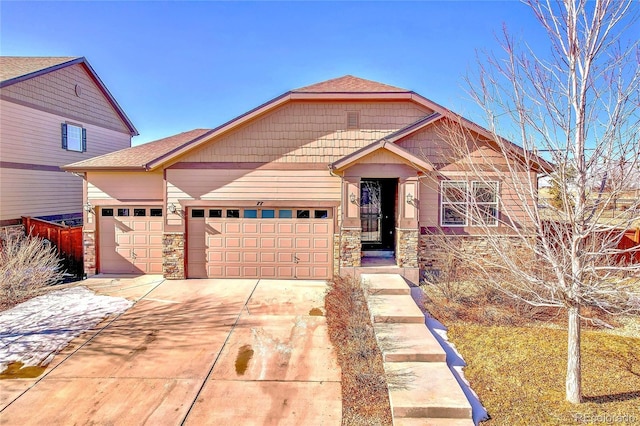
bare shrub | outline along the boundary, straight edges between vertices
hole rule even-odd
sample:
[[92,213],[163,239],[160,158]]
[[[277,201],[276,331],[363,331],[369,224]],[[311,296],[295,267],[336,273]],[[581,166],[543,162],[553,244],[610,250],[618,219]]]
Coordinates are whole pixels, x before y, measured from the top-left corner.
[[387,380],[383,365],[382,355],[377,343],[363,288],[357,279],[336,277],[330,286],[330,290],[325,298],[326,315],[330,339],[337,352],[338,361],[342,371],[342,396],[343,410],[342,425],[392,425],[392,419],[388,395]]
[[472,272],[465,264],[464,260],[451,251],[447,251],[441,260],[440,269],[428,271],[426,271],[423,277],[423,285],[428,286],[429,290],[444,297],[447,301],[460,302],[465,295],[464,288],[465,284],[465,280],[472,276]]
[[38,237],[6,233],[0,237],[0,308],[6,309],[38,294],[46,287],[60,282],[62,278],[62,272],[60,268],[60,260],[57,256],[55,250],[48,241]]

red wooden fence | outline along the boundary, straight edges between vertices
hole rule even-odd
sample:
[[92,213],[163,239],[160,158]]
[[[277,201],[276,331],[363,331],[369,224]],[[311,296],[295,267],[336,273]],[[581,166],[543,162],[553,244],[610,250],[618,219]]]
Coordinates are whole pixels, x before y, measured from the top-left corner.
[[[634,229],[614,229],[609,232],[608,237],[612,238],[616,238],[620,237],[617,247],[618,250],[624,250],[624,252],[614,254],[614,259],[616,263],[627,264],[640,264],[640,228]],[[562,239],[566,239],[570,234],[570,230],[563,226],[561,222],[545,221],[543,224],[543,232],[552,232],[554,233],[563,232]]]
[[25,228],[26,233],[32,235],[48,239],[56,248],[57,254],[66,261],[69,272],[77,274],[82,273],[83,257],[83,241],[82,226],[77,226],[71,227],[39,219],[28,217],[22,217],[23,224]]
[[619,255],[619,260],[625,263],[631,263],[635,264],[640,263],[640,228],[633,230],[626,230],[618,245],[618,249],[624,250],[628,250],[628,252]]

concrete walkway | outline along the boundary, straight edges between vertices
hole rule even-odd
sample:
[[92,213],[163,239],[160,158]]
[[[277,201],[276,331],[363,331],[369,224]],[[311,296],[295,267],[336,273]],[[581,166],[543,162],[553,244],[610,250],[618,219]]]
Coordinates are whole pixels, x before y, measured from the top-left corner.
[[341,395],[340,372],[335,353],[329,340],[324,315],[325,282],[315,281],[249,280],[206,280],[164,281],[159,277],[146,276],[126,279],[103,277],[89,279],[81,283],[103,294],[126,297],[137,302],[130,310],[80,337],[56,357],[43,376],[33,379],[0,380],[0,425],[51,424],[177,424],[339,425],[341,421]]
[[361,279],[368,292],[368,305],[373,318],[375,334],[383,356],[384,369],[388,376],[390,400],[394,425],[430,425],[473,426],[471,405],[453,375],[446,362],[446,353],[425,325],[424,315],[411,296],[410,288],[402,277],[396,274],[362,274]]

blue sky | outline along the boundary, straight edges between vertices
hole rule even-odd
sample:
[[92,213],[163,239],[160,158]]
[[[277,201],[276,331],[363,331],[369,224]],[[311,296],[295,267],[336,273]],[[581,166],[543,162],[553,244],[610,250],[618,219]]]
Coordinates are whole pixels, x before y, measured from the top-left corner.
[[0,7],[0,54],[5,55],[32,56],[85,56],[141,133],[132,141],[135,145],[195,128],[212,128],[291,89],[349,74],[409,89],[482,123],[477,111],[466,95],[464,76],[475,67],[476,50],[499,50],[496,38],[505,23],[515,37],[534,45],[545,39],[527,7],[515,1],[342,2],[11,2],[3,1]]

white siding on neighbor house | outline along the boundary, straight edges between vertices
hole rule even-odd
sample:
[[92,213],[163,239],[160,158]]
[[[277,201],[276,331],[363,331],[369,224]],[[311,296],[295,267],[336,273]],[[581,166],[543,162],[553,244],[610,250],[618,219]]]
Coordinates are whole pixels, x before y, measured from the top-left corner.
[[268,200],[303,200],[326,201],[340,201],[341,183],[340,178],[331,176],[327,170],[240,170],[200,169],[196,170],[188,169],[167,169],[167,203],[176,203],[180,200],[255,200],[259,201]]
[[82,211],[82,185],[83,179],[70,173],[0,168],[0,220],[18,219],[22,216],[43,216],[57,214],[77,213]]
[[[129,134],[106,129],[101,127],[69,119],[65,116],[48,113],[0,99],[0,160],[4,162],[12,162],[61,166],[118,150],[129,147],[131,143],[131,138]],[[87,129],[87,152],[68,151],[61,148],[61,123],[71,122],[82,126]]]
[[[312,102],[294,101],[223,136],[212,143],[182,157],[179,162],[246,162],[327,163],[335,161],[431,113],[432,112],[410,101],[386,102],[352,102],[336,101]],[[355,130],[347,130],[347,113],[353,111],[359,112],[359,128]]]
[[[87,153],[63,150],[61,146],[61,124],[69,120],[65,117],[33,109],[0,99],[0,161],[6,164],[2,168],[2,180],[0,188],[0,220],[18,219],[22,216],[35,216],[61,214],[78,212],[82,211],[82,179],[69,173],[37,170],[38,166],[47,166],[51,169],[130,146],[131,135],[84,123],[73,122],[84,126],[87,130]],[[7,167],[7,163],[17,163]]]

